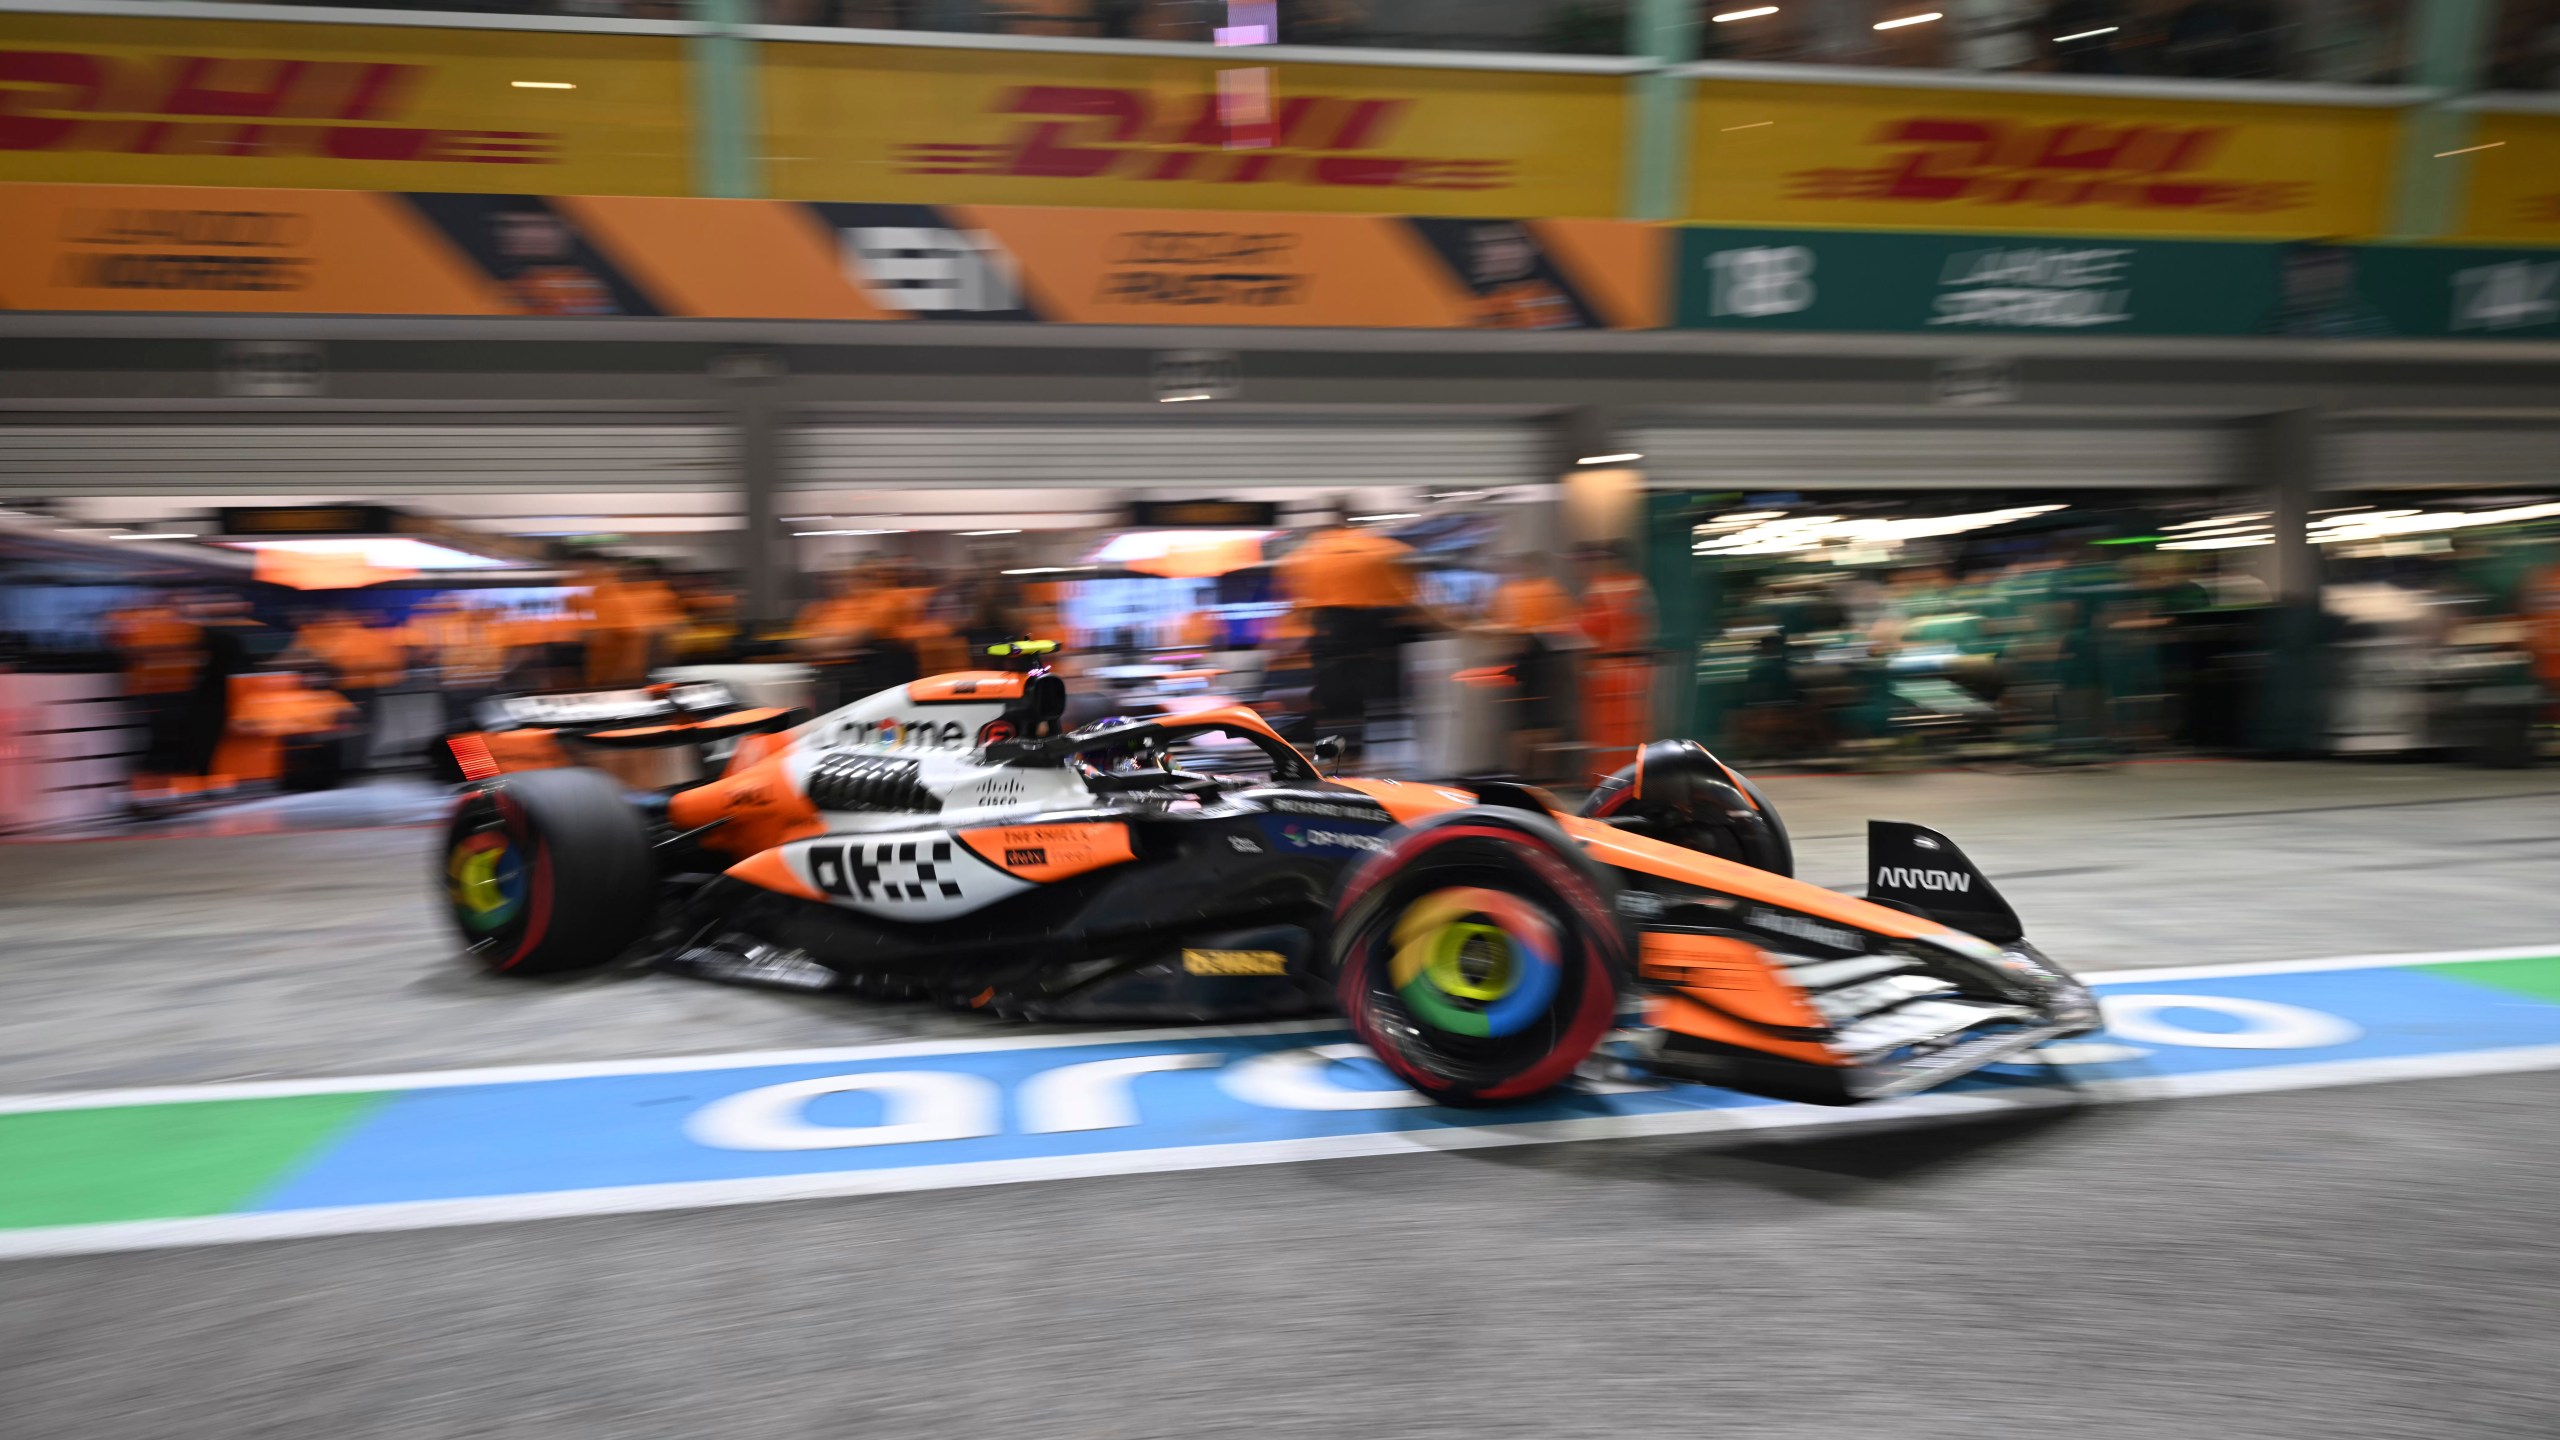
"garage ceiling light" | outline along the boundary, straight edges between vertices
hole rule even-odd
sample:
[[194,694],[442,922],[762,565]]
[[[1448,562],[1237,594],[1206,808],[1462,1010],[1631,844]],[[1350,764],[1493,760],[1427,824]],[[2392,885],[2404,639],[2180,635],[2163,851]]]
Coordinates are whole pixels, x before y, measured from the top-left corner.
[[2274,536],[2265,534],[2254,534],[2164,541],[2157,548],[2164,550],[2192,550],[2199,551],[2254,547],[2274,544]]
[[1693,546],[1693,553],[1708,555],[1769,555],[1805,552],[1828,544],[1893,545],[1912,540],[1950,536],[1993,527],[2068,508],[2056,503],[1934,517],[1882,518],[1848,518],[1837,514],[1774,518],[1748,528],[1702,538]]
[[379,537],[237,541],[217,542],[231,548],[347,559],[385,570],[434,571],[503,568],[511,562],[409,538]]
[[1198,548],[1233,543],[1257,543],[1268,540],[1282,532],[1264,529],[1133,531],[1116,536],[1097,550],[1091,558],[1097,562],[1119,564],[1160,558],[1178,547]]
[[2392,511],[2361,515],[2342,515],[2330,521],[2313,522],[2312,543],[2326,544],[2560,518],[2560,503],[2539,503],[2489,510],[2462,512]]

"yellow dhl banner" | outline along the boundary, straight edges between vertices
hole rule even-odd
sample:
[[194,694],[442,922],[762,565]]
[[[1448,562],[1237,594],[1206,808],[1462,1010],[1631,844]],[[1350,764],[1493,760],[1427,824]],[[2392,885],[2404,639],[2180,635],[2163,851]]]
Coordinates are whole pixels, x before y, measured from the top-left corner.
[[681,194],[692,188],[681,41],[663,37],[0,13],[0,180],[427,190]]
[[2550,245],[2560,243],[2560,114],[2482,114],[2468,145],[2479,147],[2457,161],[2469,165],[2462,238]]
[[1473,215],[1609,216],[1619,213],[1625,118],[1624,79],[1600,75],[1298,63],[1252,64],[1249,50],[1203,59],[937,49],[825,43],[766,43],[759,79],[766,119],[766,193],[800,199]]
[[1710,81],[1697,82],[1688,214],[1718,224],[1894,228],[2035,233],[2289,238],[2370,236],[2381,230],[2393,153],[2396,114],[2388,109],[2182,101],[1999,91]]
[[0,227],[0,309],[455,315],[656,315],[742,318],[1460,328],[1642,328],[1664,323],[1666,230],[1633,222],[1275,214],[496,194],[0,184],[0,203],[16,223]]

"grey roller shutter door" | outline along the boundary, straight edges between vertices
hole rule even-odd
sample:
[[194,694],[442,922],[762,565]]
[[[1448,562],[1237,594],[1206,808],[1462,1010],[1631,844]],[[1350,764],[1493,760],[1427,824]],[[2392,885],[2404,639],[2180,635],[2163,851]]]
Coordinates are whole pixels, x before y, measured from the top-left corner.
[[1180,487],[1216,491],[1255,487],[1395,485],[1511,485],[1550,482],[1547,430],[1532,423],[1477,424],[1076,424],[987,426],[811,425],[791,435],[785,483],[792,488],[1000,487],[1085,486],[1117,488]]
[[1677,488],[1807,491],[1829,489],[1983,490],[2062,488],[2148,489],[2227,486],[2248,483],[2248,433],[2237,427],[1911,426],[1841,424],[1827,427],[1653,427],[1633,431],[1649,485]]
[[2331,435],[2329,487],[2343,489],[2459,488],[2560,487],[2560,426],[2436,426],[2348,425]]
[[724,427],[705,425],[210,425],[0,426],[0,496],[209,495],[430,496],[436,494],[694,490],[733,487],[732,439]]

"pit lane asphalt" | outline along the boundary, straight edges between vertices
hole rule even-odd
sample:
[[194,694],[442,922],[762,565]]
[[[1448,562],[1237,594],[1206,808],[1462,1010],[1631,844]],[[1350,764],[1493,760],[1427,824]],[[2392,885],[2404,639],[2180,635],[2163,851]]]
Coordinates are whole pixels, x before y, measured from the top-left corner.
[[[2547,1243],[2560,1077],[2538,1075],[2099,1109],[2022,1123],[1716,1150],[1690,1140],[1546,1147],[14,1263],[0,1270],[0,1434],[12,1436],[1559,1435],[1972,1436],[2024,1428],[2087,1436],[2551,1436],[2560,1406],[2560,1252]],[[0,1091],[39,1090],[730,1050],[983,1030],[976,1020],[639,978],[531,988],[479,981],[448,962],[426,901],[426,831],[6,847],[13,880],[0,915]],[[1774,781],[1811,880],[1854,884],[1865,814],[1925,819],[1954,835],[2017,902],[2054,954],[2087,969],[2544,942],[2560,936],[2560,787],[2552,777],[2410,767],[2159,765],[2087,774]]]
[[[992,1033],[984,1016],[711,986],[647,973],[617,972],[554,983],[492,980],[458,964],[434,893],[432,828],[0,844],[0,1094],[822,1046]],[[1769,781],[1767,792],[1792,827],[1804,879],[1853,890],[1862,885],[1865,818],[1919,819],[1952,835],[2021,910],[2032,938],[2078,970],[2535,944],[2560,936],[2560,769],[2501,772],[2430,766],[2171,763],[2046,774],[1939,773]],[[395,818],[435,813],[424,790],[361,812]],[[317,796],[324,821],[347,818],[346,800]]]
[[699,1440],[703,1437],[1491,1437],[1746,1436],[1761,1440],[2069,1435],[2084,1440],[2547,1437],[2560,1406],[2548,1185],[2560,1168],[2560,1077],[2539,1075],[2102,1109],[2021,1124],[1710,1151],[1672,1142],[1561,1146],[13,1263],[0,1274],[0,1429],[13,1436],[145,1440],[275,1436]]

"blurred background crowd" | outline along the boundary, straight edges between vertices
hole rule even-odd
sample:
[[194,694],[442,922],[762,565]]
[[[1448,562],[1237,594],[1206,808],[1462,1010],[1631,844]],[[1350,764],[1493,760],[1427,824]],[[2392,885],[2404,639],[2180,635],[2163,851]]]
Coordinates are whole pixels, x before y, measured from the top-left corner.
[[[109,801],[137,811],[426,770],[440,737],[503,692],[613,690],[673,679],[726,678],[820,712],[922,676],[985,666],[988,647],[1022,635],[1061,639],[1079,722],[1245,701],[1303,744],[1338,736],[1353,767],[1400,773],[1512,773],[1571,788],[1617,767],[1667,722],[1761,768],[2098,764],[2149,754],[2414,755],[2504,766],[2531,763],[2560,710],[2560,504],[2476,510],[2355,504],[2319,514],[2327,561],[2313,674],[2282,668],[2264,514],[2062,499],[1957,513],[1909,499],[1741,495],[1695,512],[1690,543],[1671,568],[1620,543],[1537,548],[1502,505],[1421,502],[1419,511],[1360,515],[1347,498],[1306,503],[1282,524],[1243,529],[1138,528],[1061,535],[816,532],[807,592],[785,624],[748,621],[734,574],[590,549],[442,572],[174,571],[170,543],[149,547],[164,579],[137,576],[131,545],[0,542],[0,658],[19,682],[89,683],[122,714],[130,762]],[[220,542],[182,548],[234,559]]]
[[[1747,0],[1697,0],[1700,59],[2006,72],[2372,84],[2412,84],[2411,0],[1798,0],[1775,6]],[[1272,36],[1288,44],[1405,49],[1615,55],[1629,52],[1628,0],[1278,0],[1268,6]],[[1231,25],[1229,0],[754,0],[743,17],[762,23],[1038,37],[1210,42]],[[2498,0],[2490,88],[2540,91],[2560,84],[2560,0]],[[632,19],[682,19],[690,14],[686,0],[457,0],[385,2],[389,8],[505,11]]]
[[[2534,364],[2560,324],[2547,97],[2560,65],[2560,0],[2482,0],[2461,27],[2408,0],[1022,0],[421,0],[422,13],[355,28],[257,9],[163,41],[157,12],[41,20],[7,62],[12,199],[53,208],[11,271],[0,495],[0,824],[22,826],[410,771],[490,696],[726,677],[816,711],[979,660],[1009,636],[1057,638],[1085,720],[1242,701],[1378,770],[1588,781],[1652,735],[1690,735],[1759,766],[2066,765],[2176,754],[2420,755],[2519,765],[2548,742],[2560,672],[2560,526]],[[1995,82],[1838,70],[1773,85],[1725,60],[2016,74]],[[917,32],[822,36],[594,25],[617,18]],[[1398,50],[1349,66],[1237,54],[1270,43]],[[1592,474],[1619,476],[1604,524],[1570,513]],[[1219,349],[1161,349],[1175,323]],[[2209,367],[2154,344],[2216,345]]]

